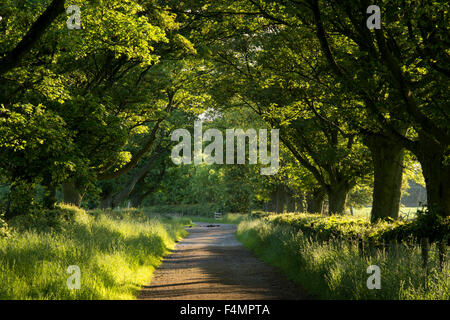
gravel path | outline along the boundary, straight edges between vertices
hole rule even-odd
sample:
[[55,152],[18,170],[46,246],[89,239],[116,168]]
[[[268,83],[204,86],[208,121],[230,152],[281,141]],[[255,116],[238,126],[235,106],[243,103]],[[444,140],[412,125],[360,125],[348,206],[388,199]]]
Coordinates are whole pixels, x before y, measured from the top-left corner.
[[178,244],[173,252],[165,258],[160,267],[155,271],[151,283],[143,288],[138,299],[155,299],[170,300],[174,299],[191,300],[245,300],[284,299],[289,300],[308,299],[307,294],[282,276],[278,271],[255,257],[252,253],[236,240],[234,233],[236,229],[235,225],[196,223],[197,226],[187,230],[191,233]]

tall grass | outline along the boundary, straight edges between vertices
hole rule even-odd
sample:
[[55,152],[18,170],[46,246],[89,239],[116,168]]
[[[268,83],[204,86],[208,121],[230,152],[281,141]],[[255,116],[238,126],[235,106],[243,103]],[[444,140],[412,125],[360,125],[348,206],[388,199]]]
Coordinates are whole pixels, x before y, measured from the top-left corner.
[[[348,245],[338,241],[321,243],[312,241],[288,226],[280,225],[275,225],[259,219],[242,221],[239,225],[237,231],[237,237],[247,247],[269,264],[276,266],[292,280],[300,285],[318,298],[327,299],[387,299],[391,300],[402,299],[450,299],[449,284],[449,266],[447,262],[441,272],[437,255],[431,255],[426,271],[423,266],[420,251],[415,248],[399,247],[398,251],[389,253],[379,251],[371,255],[361,255],[357,247]],[[371,265],[378,265],[381,270],[381,289],[367,289],[367,280],[369,276],[366,268]]]
[[[99,211],[89,214],[81,210],[68,208],[74,212],[73,220],[59,223],[57,228],[43,228],[31,226],[24,221],[16,221],[12,223],[15,230],[10,237],[0,239],[0,299],[134,299],[141,285],[147,284],[150,280],[153,271],[160,263],[162,258],[186,232],[184,226],[191,222],[187,219],[175,218],[149,218],[116,212],[106,213]],[[69,290],[67,286],[67,268],[71,265],[78,265],[81,271],[81,288]],[[38,225],[33,219],[33,225]]]

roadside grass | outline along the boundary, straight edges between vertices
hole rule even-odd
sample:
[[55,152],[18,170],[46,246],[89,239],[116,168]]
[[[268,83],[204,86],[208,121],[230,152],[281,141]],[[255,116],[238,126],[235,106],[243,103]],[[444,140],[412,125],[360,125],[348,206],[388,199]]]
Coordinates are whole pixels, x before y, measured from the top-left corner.
[[[309,239],[300,233],[296,233],[293,228],[271,224],[259,219],[242,221],[238,226],[237,239],[264,261],[278,268],[290,279],[318,298],[323,299],[386,299],[390,300],[419,299],[425,299],[429,300],[438,299],[446,300],[450,299],[449,282],[449,262],[445,264],[443,270],[439,270],[439,260],[436,254],[430,255],[427,271],[423,268],[420,251],[416,248],[409,248],[401,246],[396,253],[387,253],[378,251],[371,255],[360,255],[358,248],[338,241],[320,243]],[[369,275],[366,268],[371,265],[378,265],[381,270],[381,290],[375,289],[371,290],[367,288],[367,280]]]
[[[189,219],[172,217],[168,218],[146,217],[143,213],[128,211],[106,211],[96,210],[89,213],[77,208],[62,206],[61,210],[73,213],[73,219],[54,222],[59,219],[54,217],[51,224],[48,217],[21,217],[10,222],[13,230],[9,237],[0,239],[0,299],[119,299],[135,299],[141,286],[148,283],[155,268],[161,263],[161,259],[175,246],[175,242],[186,235],[185,225],[192,223]],[[80,266],[81,274],[81,288],[69,290],[67,286],[68,277],[67,268],[72,265]]]

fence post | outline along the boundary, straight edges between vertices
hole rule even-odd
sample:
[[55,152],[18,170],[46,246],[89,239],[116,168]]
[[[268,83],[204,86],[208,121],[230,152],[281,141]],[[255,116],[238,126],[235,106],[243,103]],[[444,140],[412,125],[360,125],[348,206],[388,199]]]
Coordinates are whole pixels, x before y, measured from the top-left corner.
[[398,243],[397,239],[392,239],[390,242],[390,248],[392,253],[396,256],[398,255]]
[[422,238],[421,241],[421,250],[423,265],[424,268],[426,268],[428,263],[429,252],[430,246],[428,238]]
[[439,258],[440,269],[442,272],[446,258],[447,252],[447,238],[446,236],[437,243]]
[[364,242],[362,238],[359,238],[358,241],[358,247],[360,255],[364,255],[365,248],[364,247]]

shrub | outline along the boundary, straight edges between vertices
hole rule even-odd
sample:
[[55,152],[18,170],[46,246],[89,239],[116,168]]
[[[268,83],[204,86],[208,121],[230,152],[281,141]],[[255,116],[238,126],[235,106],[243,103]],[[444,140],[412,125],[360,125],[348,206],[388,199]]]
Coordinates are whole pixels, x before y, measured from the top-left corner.
[[327,241],[336,239],[350,241],[360,241],[369,244],[381,245],[384,243],[388,243],[392,240],[407,242],[416,242],[420,239],[426,237],[432,242],[444,240],[447,235],[450,234],[450,217],[444,218],[434,215],[428,212],[418,214],[418,219],[410,221],[380,221],[374,224],[366,219],[358,217],[337,215],[329,216],[325,216],[318,214],[260,214],[256,215],[269,222],[279,225],[284,225],[294,228],[297,232],[300,231],[306,236],[318,241]]
[[70,226],[74,221],[76,214],[85,211],[81,209],[73,206],[63,204],[59,204],[53,209],[34,209],[29,213],[16,216],[9,221],[9,224],[15,229],[19,231],[26,231],[47,232],[52,231],[61,232]]

